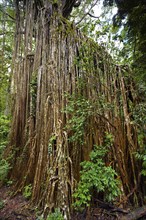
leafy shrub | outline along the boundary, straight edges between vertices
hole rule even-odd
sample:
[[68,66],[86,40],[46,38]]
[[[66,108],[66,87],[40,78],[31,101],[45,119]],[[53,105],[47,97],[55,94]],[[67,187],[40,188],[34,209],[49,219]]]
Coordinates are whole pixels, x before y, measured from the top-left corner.
[[5,116],[6,115],[1,115],[0,118],[0,141],[1,139],[0,146],[0,181],[4,181],[6,178],[8,171],[10,168],[8,161],[3,158],[3,153],[7,143],[7,138],[9,131],[9,126],[10,122],[9,117]]
[[0,140],[3,142],[7,140],[7,137],[9,132],[9,128],[10,120],[8,116],[2,115],[0,117]]
[[8,171],[10,167],[9,168],[9,164],[5,159],[1,159],[0,164],[0,181],[4,181],[7,175]]
[[142,172],[141,172],[143,176],[146,176],[146,154],[144,155],[143,156],[142,168]]
[[140,153],[138,152],[135,153],[136,160],[137,159],[142,161],[142,167],[141,174],[144,176],[146,176],[146,150]]
[[0,209],[4,208],[4,204],[5,205],[3,200],[0,200]]
[[31,197],[32,193],[32,185],[30,184],[28,186],[27,184],[24,188],[23,195],[26,199],[29,199]]
[[[90,117],[94,117],[93,116],[97,117],[102,117],[104,109],[111,109],[114,107],[106,101],[104,96],[100,96],[100,106],[99,108],[99,103],[96,101],[92,101],[89,99],[88,99],[82,95],[77,94],[73,93],[72,95],[66,94],[64,95],[67,97],[68,101],[68,103],[66,107],[63,111],[65,113],[69,115],[69,119],[65,128],[69,131],[71,131],[71,136],[69,137],[69,141],[74,143],[76,142],[82,145],[84,144],[84,135],[86,128],[88,125]],[[80,81],[78,84],[78,87],[82,86],[81,87],[83,90],[84,88],[85,83],[84,81]]]
[[64,112],[70,115],[70,118],[67,124],[66,128],[74,133],[72,135],[69,139],[69,141],[73,142],[77,142],[76,141],[81,144],[83,144],[83,136],[86,123],[87,119],[91,113],[91,103],[86,99],[82,96],[76,97],[76,96],[74,93],[72,96],[68,96],[68,104],[65,109]]
[[61,213],[59,208],[55,209],[55,212],[50,214],[47,216],[47,220],[64,220],[64,218],[62,214],[63,213]]
[[74,194],[75,201],[73,205],[76,209],[82,209],[90,205],[90,203],[92,196],[93,188],[98,193],[103,191],[105,200],[109,201],[113,201],[120,193],[119,185],[119,181],[116,179],[117,175],[114,169],[110,166],[106,166],[103,158],[104,158],[108,151],[107,148],[107,144],[104,148],[104,146],[95,146],[94,150],[90,153],[90,161],[85,161],[81,163],[82,169],[81,174],[81,178],[78,184],[78,186]]

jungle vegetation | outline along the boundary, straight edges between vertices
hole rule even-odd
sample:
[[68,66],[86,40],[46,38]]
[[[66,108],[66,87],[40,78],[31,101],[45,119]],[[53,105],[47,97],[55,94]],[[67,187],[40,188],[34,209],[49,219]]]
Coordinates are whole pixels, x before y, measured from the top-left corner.
[[[145,61],[146,55],[146,2],[142,0],[137,1],[123,0],[103,0],[103,14],[97,17],[94,8],[100,1],[90,0],[83,1],[69,0],[11,0],[0,3],[0,17],[1,23],[0,40],[1,44],[0,85],[1,100],[0,105],[0,160],[0,184],[12,183],[15,195],[20,192],[30,200],[30,204],[41,209],[45,220],[49,216],[61,216],[57,219],[69,219],[73,210],[81,211],[92,206],[97,199],[115,204],[123,204],[123,206],[130,204],[134,207],[144,206],[146,201],[146,114],[146,65]],[[117,6],[117,13],[107,18],[106,12]],[[104,37],[108,40],[105,44]]]

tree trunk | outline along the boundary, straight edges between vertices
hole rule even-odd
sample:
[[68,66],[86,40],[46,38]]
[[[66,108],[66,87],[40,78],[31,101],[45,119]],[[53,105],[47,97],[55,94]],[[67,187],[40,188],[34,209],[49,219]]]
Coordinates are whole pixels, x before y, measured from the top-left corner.
[[[139,164],[135,161],[133,154],[138,148],[137,135],[135,126],[131,124],[130,113],[128,107],[129,100],[127,96],[126,81],[124,77],[124,72],[130,72],[114,65],[111,58],[104,49],[85,37],[71,24],[62,17],[62,10],[68,5],[62,7],[61,0],[60,5],[52,4],[49,0],[39,1],[27,0],[25,1],[15,1],[16,13],[17,20],[16,27],[15,43],[12,93],[15,99],[13,114],[13,121],[11,131],[10,145],[8,149],[9,153],[13,154],[11,177],[15,182],[15,186],[16,192],[23,190],[24,186],[32,183],[32,194],[31,203],[43,208],[45,214],[51,212],[56,207],[60,207],[67,219],[69,219],[72,201],[72,196],[76,183],[79,179],[80,162],[89,158],[89,154],[95,144],[103,144],[105,132],[113,133],[114,139],[114,144],[107,159],[117,171],[121,180],[124,195],[128,195],[135,186],[136,189],[131,196],[131,201],[138,203],[139,199],[136,193],[140,185],[138,181]],[[66,129],[66,124],[68,123],[71,116],[63,111],[69,103],[66,93],[71,95],[76,93],[76,97],[81,95],[95,104],[95,114],[88,119],[84,130],[83,145],[78,142],[69,142],[71,132]],[[83,87],[79,86],[80,81],[85,82]],[[101,99],[104,99],[105,103],[104,108]]]

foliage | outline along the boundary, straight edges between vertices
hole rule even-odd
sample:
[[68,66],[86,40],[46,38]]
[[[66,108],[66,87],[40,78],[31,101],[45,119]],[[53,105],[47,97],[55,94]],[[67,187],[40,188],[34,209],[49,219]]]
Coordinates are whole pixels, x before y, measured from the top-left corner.
[[1,115],[0,118],[0,141],[1,139],[0,148],[0,181],[4,181],[5,180],[9,169],[10,169],[9,164],[7,160],[3,158],[3,153],[6,146],[8,137],[9,129],[10,120],[9,117],[5,116],[6,115]]
[[86,121],[88,117],[91,113],[91,106],[89,101],[82,96],[80,95],[77,97],[74,93],[71,97],[70,95],[69,98],[68,104],[65,110],[66,113],[70,115],[70,118],[66,127],[69,130],[73,132],[72,136],[69,139],[69,141],[74,142],[78,141],[81,144],[83,144],[83,137]]
[[[146,17],[145,10],[146,2],[144,1],[139,0],[137,1],[125,0],[123,1],[116,1],[118,9],[118,13],[114,16],[114,22],[115,26],[117,29],[117,36],[122,39],[121,40],[123,43],[123,55],[128,56],[131,61],[130,63],[131,63],[137,74],[137,79],[144,83],[145,82],[146,74],[146,65],[144,59],[145,61],[146,55],[146,43],[145,39],[146,35],[146,30],[145,26],[146,22]],[[107,4],[111,4],[115,1],[112,0],[108,0]],[[130,57],[129,54],[129,50],[130,52]]]
[[29,199],[31,197],[32,193],[32,185],[30,184],[28,186],[27,184],[24,188],[23,195],[26,199]]
[[[127,63],[133,67],[135,71],[134,72],[135,78],[142,83],[145,84],[146,74],[146,65],[145,61],[146,55],[146,43],[145,39],[146,35],[145,27],[146,21],[145,7],[146,5],[145,1],[137,0],[139,1],[123,0],[125,1],[105,0],[97,2],[88,0],[82,2],[81,6],[73,11],[72,16],[80,29],[87,35],[91,37],[95,40],[100,44],[104,45],[117,62],[121,64],[127,64]],[[103,3],[102,11],[99,17],[96,14],[95,6],[100,7],[101,3]],[[111,13],[113,18],[111,20]],[[136,21],[140,20],[140,22]]]
[[64,220],[64,218],[62,214],[63,213],[61,213],[59,208],[56,208],[54,213],[52,213],[47,216],[47,220]]
[[143,129],[143,125],[145,125],[146,123],[146,88],[142,85],[144,84],[140,85],[139,86],[138,90],[139,96],[139,103],[136,104],[133,108],[133,116],[134,118],[133,123],[137,124],[139,127],[139,128]]
[[4,201],[0,199],[0,208],[1,210],[4,206]]
[[10,83],[11,67],[10,67],[12,59],[13,40],[14,22],[12,18],[14,15],[14,11],[12,7],[10,7],[11,3],[11,1],[3,1],[3,4],[1,1],[0,6],[0,17],[1,21],[0,28],[1,26],[0,35],[0,49],[1,53],[0,60],[0,96],[1,94],[0,101],[0,181],[4,181],[6,178],[8,171],[10,168],[8,160],[4,159],[3,157],[3,153],[6,147],[8,140],[9,127],[10,123],[10,118],[9,114],[10,112],[10,108],[9,104],[10,102],[9,98],[10,88]]
[[[90,99],[84,97],[84,95],[78,94],[67,95],[69,94],[65,95],[68,97],[68,102],[66,107],[64,110],[65,113],[68,114],[69,118],[66,128],[70,133],[71,131],[71,137],[70,135],[69,141],[73,142],[77,142],[82,145],[84,144],[84,132],[89,122],[88,119],[93,116],[98,117],[102,117],[104,110],[112,110],[113,106],[112,104],[107,101],[104,95],[101,95],[98,100],[88,100]],[[84,89],[86,82],[85,83],[82,79],[78,82],[78,86],[79,88],[84,90]]]
[[52,135],[49,140],[48,147],[48,154],[51,154],[52,152],[52,148],[54,144],[56,141],[56,135]]
[[135,155],[137,159],[142,161],[142,169],[141,174],[144,176],[146,176],[146,148],[145,151],[140,153],[136,152]]
[[9,116],[3,115],[1,115],[0,118],[0,138],[1,142],[5,142],[6,141],[8,136],[9,130],[10,119]]
[[146,152],[143,156],[142,166],[142,170],[141,174],[144,176],[146,176]]
[[0,162],[0,181],[4,181],[7,175],[9,168],[10,170],[9,164],[5,159],[1,159]]
[[138,152],[135,153],[135,157],[142,162],[142,167],[141,174],[145,176],[146,176],[146,136],[145,138],[146,130],[146,126],[145,128],[146,122],[146,91],[146,87],[145,89],[142,85],[140,86],[139,87],[139,92],[140,102],[134,107],[133,112],[133,119],[134,117],[133,123],[137,126],[138,138],[138,143],[140,147]]
[[105,156],[108,152],[109,151],[108,146],[110,142],[108,141],[112,139],[112,136],[108,134],[108,136],[105,142],[105,146],[95,146],[94,149],[90,154],[90,161],[85,161],[81,163],[82,169],[81,174],[81,178],[79,182],[76,190],[73,196],[74,196],[75,200],[74,205],[75,208],[80,209],[90,205],[91,199],[95,191],[98,193],[103,191],[105,200],[109,201],[113,201],[120,193],[119,186],[119,181],[115,178],[117,178],[117,175],[114,169],[110,166],[106,166],[105,162],[104,161]]
[[11,68],[12,57],[13,45],[14,24],[14,20],[12,19],[14,16],[14,10],[10,2],[9,1],[5,1],[2,3],[0,3],[0,18],[1,22],[0,27],[0,71],[0,91],[1,97],[0,106],[0,110],[1,114],[5,114],[3,113],[10,110],[9,107],[10,99],[9,101],[10,88]]

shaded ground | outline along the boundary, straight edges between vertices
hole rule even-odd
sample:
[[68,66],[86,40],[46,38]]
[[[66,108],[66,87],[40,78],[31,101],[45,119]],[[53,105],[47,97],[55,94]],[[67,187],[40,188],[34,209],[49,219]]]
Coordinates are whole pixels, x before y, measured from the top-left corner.
[[87,213],[77,214],[72,217],[72,220],[116,220],[120,219],[117,214],[111,213],[102,209],[98,208],[93,208],[95,209],[92,209],[88,212]]
[[[10,196],[12,195],[12,188],[10,187],[5,187],[7,186],[0,188],[0,220],[37,220],[37,215],[36,217],[35,212],[30,209],[28,205],[28,201],[20,194],[18,194],[14,197]],[[100,208],[94,207],[96,208],[91,208],[91,209],[82,213],[74,213],[72,216],[71,220],[119,220],[127,213],[123,210],[117,209],[119,208],[112,209],[109,207],[111,209],[105,208]],[[146,220],[146,216],[142,218],[140,219],[142,220]]]
[[[32,211],[28,208],[28,201],[20,194],[16,195],[15,197],[11,197],[12,189],[9,187],[3,187],[1,188],[0,189],[0,220],[36,220],[37,218],[34,212]],[[117,217],[115,213],[112,213],[112,214],[106,210],[98,208],[93,208],[95,209],[90,209],[90,211],[88,211],[78,214],[77,213],[72,216],[72,220],[95,220],[93,219],[100,220],[113,220],[117,219]]]
[[[36,220],[37,218],[35,214],[32,210],[29,209],[28,205],[28,201],[20,194],[19,194],[14,197],[11,196],[12,190],[10,187],[4,187],[0,188],[0,220]],[[115,213],[111,213],[106,210],[98,208],[93,208],[95,209],[90,209],[90,211],[88,211],[81,213],[77,213],[72,215],[72,220],[113,220],[117,219],[117,215]]]
[[11,188],[9,187],[4,187],[0,188],[0,220],[36,220],[36,216],[35,216],[34,212],[31,211],[28,207],[28,202],[23,196],[19,194],[14,197],[12,197],[10,196],[12,192]]

